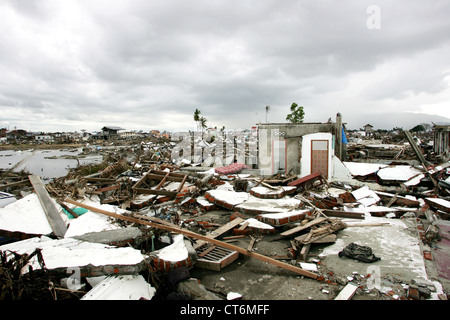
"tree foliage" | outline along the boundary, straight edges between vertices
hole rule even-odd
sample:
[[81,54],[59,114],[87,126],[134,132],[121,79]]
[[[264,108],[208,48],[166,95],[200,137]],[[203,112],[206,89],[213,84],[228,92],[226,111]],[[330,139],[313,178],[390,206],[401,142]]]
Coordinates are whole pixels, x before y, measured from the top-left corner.
[[304,118],[304,113],[303,106],[298,106],[298,104],[294,102],[291,106],[290,109],[291,113],[287,115],[286,120],[287,120],[293,123],[302,123]]
[[198,109],[196,109],[194,113],[194,120],[197,124],[197,130],[201,130],[203,133],[203,130],[207,128],[207,119],[203,116],[201,116],[201,111]]
[[410,130],[412,132],[422,132],[426,130],[424,126],[420,124],[418,125],[417,125]]

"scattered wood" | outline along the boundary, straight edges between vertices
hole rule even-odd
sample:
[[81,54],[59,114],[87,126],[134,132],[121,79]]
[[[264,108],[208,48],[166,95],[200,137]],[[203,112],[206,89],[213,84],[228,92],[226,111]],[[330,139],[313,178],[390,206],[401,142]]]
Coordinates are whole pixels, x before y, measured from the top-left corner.
[[10,188],[25,185],[30,184],[30,180],[28,179],[24,180],[22,180],[17,182],[13,182],[1,185],[0,186],[0,190],[4,190]]
[[[206,237],[211,238],[215,238],[227,232],[244,221],[244,219],[237,217],[228,223],[222,226],[217,229],[212,231],[208,234],[207,233]],[[197,240],[195,246],[194,244],[194,248],[198,248],[205,243],[207,241]]]
[[240,247],[219,240],[208,238],[207,237],[190,231],[177,229],[167,226],[122,215],[118,214],[80,203],[70,199],[64,201],[87,209],[99,213],[122,220],[150,226],[171,232],[179,233],[189,237],[206,241],[216,245],[220,247],[236,251],[243,254],[293,272],[313,279],[317,279],[318,275],[314,273],[297,267],[287,263],[282,262],[254,252],[250,252]]
[[309,228],[313,226],[321,223],[327,220],[329,218],[319,217],[309,222],[304,225],[301,225],[288,230],[279,234],[284,237],[290,236],[301,231]]

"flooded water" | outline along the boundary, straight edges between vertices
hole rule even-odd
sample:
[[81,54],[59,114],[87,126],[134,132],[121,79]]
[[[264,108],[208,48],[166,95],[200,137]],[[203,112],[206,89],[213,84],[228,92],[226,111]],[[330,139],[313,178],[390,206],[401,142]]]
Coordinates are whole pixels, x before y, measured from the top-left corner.
[[[102,155],[97,155],[79,156],[81,149],[53,150],[34,150],[33,149],[16,151],[12,150],[4,150],[0,151],[0,169],[7,170],[11,170],[14,172],[25,170],[31,174],[39,175],[44,180],[50,180],[54,178],[65,176],[71,168],[75,168],[79,165],[96,164],[100,163],[103,159]],[[74,157],[74,159],[66,158],[67,157]]]

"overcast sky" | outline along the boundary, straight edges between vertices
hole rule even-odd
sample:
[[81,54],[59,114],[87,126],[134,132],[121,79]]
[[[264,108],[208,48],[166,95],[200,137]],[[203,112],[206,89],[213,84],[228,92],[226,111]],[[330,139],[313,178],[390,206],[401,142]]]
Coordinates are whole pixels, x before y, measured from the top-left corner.
[[[410,112],[432,114],[413,120],[419,122],[440,121],[439,115],[450,118],[450,0],[401,1],[357,0],[348,1],[238,0],[208,1],[137,0],[0,0],[0,127],[23,129],[30,131],[98,131],[105,125],[119,126],[127,130],[195,130],[193,114],[197,107],[211,127],[250,128],[259,122],[280,122],[284,122],[293,101],[305,108],[305,122],[325,122],[340,112],[349,129],[360,128],[369,122],[376,128],[390,129],[396,126],[410,129],[404,120]],[[401,114],[399,121],[393,113]],[[271,108],[266,116],[266,105]]]

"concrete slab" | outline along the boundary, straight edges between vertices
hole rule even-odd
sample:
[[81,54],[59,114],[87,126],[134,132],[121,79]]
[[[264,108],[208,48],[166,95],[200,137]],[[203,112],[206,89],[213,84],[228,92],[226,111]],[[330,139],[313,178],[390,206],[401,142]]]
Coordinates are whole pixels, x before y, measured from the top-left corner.
[[[25,234],[42,235],[48,235],[52,233],[52,229],[41,205],[38,196],[34,193],[31,194],[0,209],[0,230],[4,230],[8,232],[20,232]],[[66,220],[66,224],[68,220],[65,214],[61,214],[61,218]]]
[[[364,227],[349,227],[338,232],[338,240],[332,245],[324,247],[320,255],[328,267],[338,273],[350,275],[355,272],[363,276],[374,275],[373,282],[374,287],[383,292],[387,292],[392,289],[382,281],[382,278],[388,275],[393,275],[398,277],[406,282],[416,279],[428,280],[428,278],[417,232],[415,219],[390,219],[382,217],[366,217],[366,219],[353,222],[347,219],[344,220],[350,225],[377,223],[388,223],[390,226]],[[352,242],[371,248],[374,255],[381,258],[378,262],[366,263],[345,257],[340,258],[337,254]]]
[[[128,247],[120,248],[97,243],[92,243],[70,238],[56,240],[43,236],[28,239],[0,246],[0,251],[7,252],[15,252],[21,254],[30,254],[38,248],[41,249],[42,256],[45,262],[45,265],[48,270],[66,270],[69,268],[80,268],[82,275],[85,270],[95,269],[95,267],[114,267],[108,268],[101,268],[90,273],[103,273],[116,272],[108,270],[116,268],[123,269],[115,273],[136,273],[141,270],[133,267],[141,265],[146,257],[138,250]],[[28,261],[34,270],[41,269],[36,256]],[[26,265],[23,270],[29,270]],[[8,259],[12,256],[13,255],[8,255]],[[134,268],[128,268],[129,265]]]

